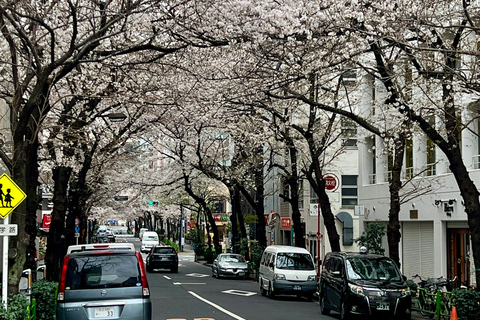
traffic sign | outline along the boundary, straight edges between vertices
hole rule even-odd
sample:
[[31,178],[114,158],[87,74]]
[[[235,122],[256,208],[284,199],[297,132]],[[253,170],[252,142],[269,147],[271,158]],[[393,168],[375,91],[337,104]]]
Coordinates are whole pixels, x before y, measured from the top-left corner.
[[5,219],[26,197],[26,195],[22,189],[6,174],[2,174],[0,177],[0,218]]
[[8,225],[2,224],[4,225],[0,225],[0,236],[16,236],[18,233],[18,225],[16,224],[6,224]]

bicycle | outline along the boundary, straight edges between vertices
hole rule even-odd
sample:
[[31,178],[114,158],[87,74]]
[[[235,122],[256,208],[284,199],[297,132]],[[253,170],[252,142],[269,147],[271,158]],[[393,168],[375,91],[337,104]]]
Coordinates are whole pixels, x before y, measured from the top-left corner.
[[424,316],[432,318],[436,315],[438,319],[442,318],[446,320],[450,320],[450,314],[452,306],[451,292],[455,278],[451,280],[443,277],[422,279],[420,275],[416,274],[413,278],[419,278],[421,282],[417,283],[418,291],[416,295],[412,297],[412,310],[415,310],[419,312]]
[[436,312],[436,301],[431,293],[431,289],[429,287],[431,286],[430,282],[426,279],[421,278],[421,276],[417,274],[412,279],[419,278],[420,282],[416,283],[412,281],[413,284],[410,288],[412,295],[412,310],[418,311],[421,315],[426,316],[433,318]]

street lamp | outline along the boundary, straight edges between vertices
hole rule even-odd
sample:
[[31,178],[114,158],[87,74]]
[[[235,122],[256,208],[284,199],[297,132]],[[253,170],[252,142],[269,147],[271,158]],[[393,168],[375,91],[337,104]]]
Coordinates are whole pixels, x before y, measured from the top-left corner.
[[120,122],[124,121],[127,117],[125,114],[121,113],[108,113],[110,114],[102,115],[99,117],[108,118],[110,121],[115,122]]

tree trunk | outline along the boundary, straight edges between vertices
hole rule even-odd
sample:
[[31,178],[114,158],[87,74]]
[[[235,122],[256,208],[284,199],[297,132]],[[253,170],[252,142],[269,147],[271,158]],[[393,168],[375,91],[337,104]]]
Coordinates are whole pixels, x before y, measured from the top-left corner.
[[[9,237],[9,254],[8,287],[8,294],[14,294],[18,293],[18,286],[26,261],[26,253],[30,235],[26,231],[25,229],[27,217],[27,202],[23,201],[9,216],[11,220],[10,223],[18,225],[18,233],[16,237]],[[20,188],[25,191],[28,191],[26,184],[26,160],[27,156],[28,142],[23,141],[23,136],[18,140],[14,137],[14,161],[13,174],[12,178]],[[31,195],[27,194],[27,199]]]
[[[28,146],[26,173],[26,193],[29,196],[26,198],[27,206],[27,218],[25,227],[25,231],[29,236],[29,243],[27,247],[26,263],[24,268],[34,271],[36,270],[37,265],[35,257],[36,250],[37,220],[37,211],[39,203],[39,197],[37,192],[38,182],[38,156],[37,152],[38,148],[38,139],[36,135],[34,135],[35,139]],[[36,272],[32,272],[33,280],[36,280]]]
[[394,164],[392,170],[392,177],[389,185],[390,197],[390,203],[389,220],[387,228],[387,235],[389,251],[389,256],[397,265],[400,269],[400,265],[399,245],[401,237],[399,217],[400,207],[401,206],[399,192],[402,187],[401,176],[401,171],[403,164],[405,145],[406,139],[403,131],[395,142]]
[[67,193],[68,185],[72,169],[67,167],[55,167],[53,171],[54,190],[53,199],[54,206],[52,212],[52,219],[47,240],[47,247],[45,260],[47,273],[46,278],[51,281],[59,281],[62,260],[66,252],[67,245],[64,233],[65,229],[65,221],[67,206]]

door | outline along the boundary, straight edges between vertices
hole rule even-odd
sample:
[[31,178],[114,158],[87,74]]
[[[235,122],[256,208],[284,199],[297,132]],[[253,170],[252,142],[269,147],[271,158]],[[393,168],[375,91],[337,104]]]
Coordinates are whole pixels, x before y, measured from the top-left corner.
[[470,281],[469,277],[470,273],[470,264],[468,258],[469,250],[470,252],[469,229],[467,228],[459,228],[455,229],[448,229],[449,236],[448,251],[450,254],[448,258],[448,278],[453,279],[456,275],[457,279],[454,285],[458,287],[462,284],[466,285],[470,285]]

